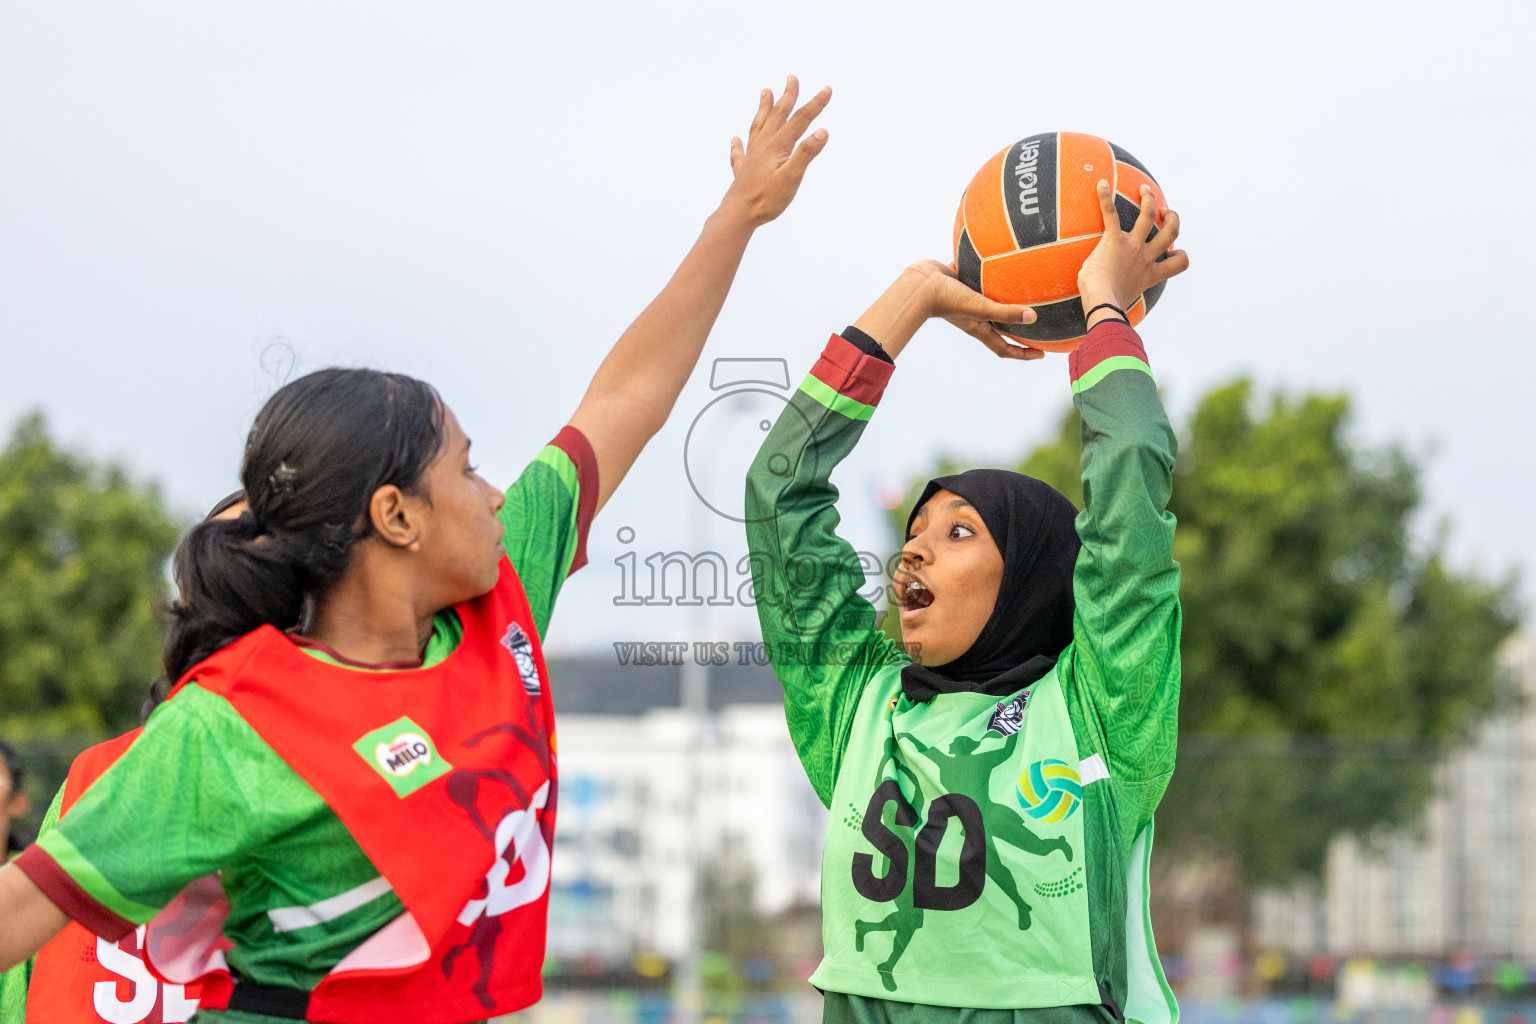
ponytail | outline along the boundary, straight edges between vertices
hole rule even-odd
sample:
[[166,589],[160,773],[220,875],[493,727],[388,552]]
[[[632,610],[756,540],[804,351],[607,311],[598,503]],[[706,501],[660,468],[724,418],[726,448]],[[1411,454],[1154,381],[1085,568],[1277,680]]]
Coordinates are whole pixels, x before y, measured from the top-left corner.
[[164,646],[163,663],[168,684],[180,680],[193,666],[240,637],[266,624],[285,631],[300,625],[307,603],[338,580],[349,564],[353,545],[371,533],[370,503],[377,488],[392,485],[413,494],[443,443],[444,409],[432,386],[407,376],[360,369],[329,369],[314,372],[279,389],[258,413],[247,440],[241,473],[247,507],[237,518],[209,518],[191,529],[177,546],[172,569],[178,592]]

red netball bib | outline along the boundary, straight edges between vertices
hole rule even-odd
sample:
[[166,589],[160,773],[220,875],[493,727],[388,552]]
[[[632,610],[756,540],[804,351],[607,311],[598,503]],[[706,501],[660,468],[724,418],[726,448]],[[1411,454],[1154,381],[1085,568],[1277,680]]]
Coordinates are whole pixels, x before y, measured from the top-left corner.
[[[197,1008],[198,985],[163,984],[151,974],[140,955],[145,931],[142,927],[116,943],[101,939],[73,921],[38,952],[29,986],[26,1013],[27,1024],[184,1024]],[[129,747],[142,730],[135,730],[123,736],[87,749],[71,764],[60,803],[61,820],[85,792]]]
[[[357,896],[365,901],[393,888],[407,910],[339,963],[311,994],[307,1019],[344,1024],[476,1021],[523,1008],[540,998],[556,799],[552,704],[531,611],[510,562],[503,558],[499,582],[489,594],[454,608],[464,628],[464,638],[444,661],[430,668],[385,672],[361,672],[317,660],[272,627],[262,627],[199,664],[184,679],[223,696],[272,748],[327,801],[383,877]],[[217,946],[225,900],[216,880],[190,887],[150,923],[148,957],[159,976],[174,982],[229,975]],[[228,981],[207,986],[203,1006],[227,1006]],[[321,914],[319,907],[290,911]]]

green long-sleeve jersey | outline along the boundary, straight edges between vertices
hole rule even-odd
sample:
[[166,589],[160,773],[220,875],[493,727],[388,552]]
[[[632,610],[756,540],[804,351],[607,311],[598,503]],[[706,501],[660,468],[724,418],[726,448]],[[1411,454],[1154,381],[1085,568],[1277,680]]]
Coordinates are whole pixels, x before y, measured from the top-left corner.
[[835,533],[839,520],[831,472],[857,443],[895,367],[880,355],[835,336],[768,436],[748,476],[746,517],[760,621],[770,659],[785,689],[786,716],[797,751],[815,789],[831,810],[822,873],[825,958],[812,981],[858,1019],[896,1019],[902,1004],[925,1004],[925,1020],[945,1018],[935,1007],[1019,1010],[1005,1019],[1176,1021],[1178,1011],[1159,966],[1147,911],[1147,870],[1154,812],[1174,767],[1179,689],[1179,570],[1171,555],[1174,519],[1166,510],[1176,446],[1139,339],[1131,328],[1112,322],[1097,327],[1069,361],[1074,401],[1082,415],[1084,508],[1075,523],[1083,544],[1074,571],[1074,638],[1050,673],[1011,696],[951,692],[918,704],[903,697],[899,675],[908,655],[877,628],[875,608],[857,592],[866,584],[859,556]]

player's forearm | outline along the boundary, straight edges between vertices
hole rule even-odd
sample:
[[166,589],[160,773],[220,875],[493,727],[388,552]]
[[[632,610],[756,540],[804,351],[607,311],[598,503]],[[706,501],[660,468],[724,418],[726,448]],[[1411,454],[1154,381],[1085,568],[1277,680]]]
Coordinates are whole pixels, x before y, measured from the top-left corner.
[[1082,477],[1086,511],[1079,519],[1078,530],[1087,551],[1078,566],[1093,563],[1100,571],[1083,585],[1099,582],[1117,592],[1126,575],[1149,576],[1173,569],[1171,547],[1174,524],[1166,509],[1170,496],[1177,443],[1158,394],[1140,339],[1134,330],[1119,322],[1097,325],[1069,361],[1076,407],[1082,416]]
[[27,876],[13,866],[0,867],[0,921],[6,922],[0,929],[0,972],[6,971],[30,958],[48,941],[68,924],[68,917],[40,891]]
[[1179,568],[1172,555],[1175,522],[1168,510],[1176,445],[1136,332],[1121,323],[1098,325],[1070,360],[1076,403],[1083,420],[1082,477],[1086,508],[1076,522],[1083,545],[1075,567],[1074,690],[1094,706],[1096,719],[1115,723],[1116,741],[1103,750],[1112,774],[1123,781],[1143,782],[1171,771],[1180,675],[1178,653],[1181,618],[1178,600]]
[[931,315],[930,288],[928,278],[909,267],[855,322],[854,326],[868,336],[876,339],[889,357],[894,360]]
[[837,490],[829,478],[835,467],[852,451],[881,396],[893,368],[873,340],[835,335],[764,441],[746,479],[746,526],[758,613],[768,657],[785,690],[786,718],[796,750],[819,797],[828,804],[863,684],[883,666],[901,658],[895,647],[877,628],[875,608],[860,592],[868,573],[881,570],[838,535]]
[[731,287],[755,225],[741,212],[728,204],[715,212],[707,221],[701,235],[665,287],[625,331],[599,367],[571,422],[592,441],[598,462],[602,505],[645,445],[664,424],[695,365]]
[[664,422],[693,369],[726,298],[754,229],[746,218],[732,208],[723,206],[708,219],[700,236],[665,287],[621,336],[592,379],[587,396],[624,397],[635,408],[636,426],[654,433]]
[[903,350],[921,326],[929,319],[941,317],[975,338],[1000,357],[1025,360],[1043,358],[1043,352],[1006,342],[995,328],[995,324],[1030,323],[1036,318],[1034,312],[1026,307],[996,303],[959,282],[953,270],[932,260],[920,260],[904,270],[897,279],[854,324],[858,330],[878,341],[885,355],[893,359]]
[[[874,612],[869,602],[858,596],[868,569],[878,573],[879,565],[864,566],[854,548],[836,533],[839,518],[835,505],[839,493],[829,478],[837,465],[852,452],[880,400],[894,367],[875,341],[853,330],[853,338],[835,334],[770,430],[747,474],[745,501],[748,545],[751,550],[759,611],[766,632],[783,632],[807,641],[827,639],[826,631],[874,630]],[[815,586],[809,586],[795,565],[814,569]],[[851,604],[861,620],[854,626],[842,611]]]

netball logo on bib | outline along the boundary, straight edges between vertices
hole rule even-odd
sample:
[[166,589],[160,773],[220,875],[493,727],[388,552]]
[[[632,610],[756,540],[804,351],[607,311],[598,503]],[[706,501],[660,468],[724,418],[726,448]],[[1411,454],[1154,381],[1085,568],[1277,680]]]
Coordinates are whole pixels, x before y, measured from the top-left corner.
[[525,691],[531,696],[537,696],[541,691],[541,682],[533,652],[531,642],[518,623],[512,622],[501,642],[512,655],[522,678]]
[[1027,690],[1010,700],[998,703],[989,722],[989,731],[994,731],[1004,736],[1010,736],[1019,732],[1023,724],[1023,714],[1031,692]]
[[1071,816],[1082,797],[1082,780],[1078,772],[1065,762],[1053,758],[1032,763],[1019,778],[1016,795],[1020,804],[1031,818],[1043,823],[1057,823]]
[[451,765],[444,761],[426,731],[406,717],[367,734],[354,744],[354,750],[390,784],[398,796],[404,798],[451,770]]

